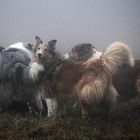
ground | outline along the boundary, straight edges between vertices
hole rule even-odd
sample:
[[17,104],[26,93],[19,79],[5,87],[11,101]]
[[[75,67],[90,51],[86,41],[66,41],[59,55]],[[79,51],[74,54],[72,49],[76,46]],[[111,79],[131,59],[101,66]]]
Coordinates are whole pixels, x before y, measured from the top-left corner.
[[133,99],[124,103],[118,103],[118,105],[112,109],[112,111],[108,114],[104,113],[101,111],[94,111],[93,114],[86,119],[82,119],[77,111],[70,113],[65,116],[54,117],[48,118],[43,116],[43,117],[34,116],[29,114],[24,115],[16,114],[3,113],[0,117],[0,139],[3,140],[105,140],[119,140],[117,139],[125,140],[129,139],[130,140],[139,140],[140,138],[140,99],[136,97],[136,98]]

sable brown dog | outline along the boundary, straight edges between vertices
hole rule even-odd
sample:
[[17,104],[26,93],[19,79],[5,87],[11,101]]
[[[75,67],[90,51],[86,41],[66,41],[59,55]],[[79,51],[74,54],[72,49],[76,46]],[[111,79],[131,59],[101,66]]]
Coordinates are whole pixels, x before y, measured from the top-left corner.
[[116,102],[118,95],[118,93],[114,86],[112,82],[112,77],[118,72],[119,72],[120,67],[124,65],[125,64],[127,64],[133,67],[134,65],[134,59],[131,51],[129,47],[126,45],[120,42],[115,42],[109,46],[105,52],[101,55],[100,59],[92,61],[87,61],[85,64],[85,72],[82,76],[79,81],[76,85],[75,87],[75,91],[78,95],[78,97],[81,107],[82,115],[83,117],[87,116],[90,107],[93,103],[100,102],[103,100],[105,100],[111,103],[112,103]]
[[[81,43],[83,44],[79,44],[72,48],[70,52],[64,55],[64,57],[63,59],[61,55],[62,60],[61,63],[59,63],[55,69],[55,66],[51,74],[53,78],[47,81],[46,82],[45,90],[48,109],[48,116],[55,115],[57,111],[58,112],[62,114],[64,114],[68,108],[72,108],[73,104],[74,104],[78,101],[72,101],[76,99],[72,96],[74,96],[73,91],[75,85],[78,81],[82,74],[83,74],[84,70],[83,62],[84,62],[89,59],[93,59],[92,60],[99,58],[99,56],[102,54],[96,50],[94,49],[96,48],[91,45],[93,44]],[[56,59],[56,64],[58,60],[59,62],[59,59]]]
[[[112,76],[118,72],[120,68],[123,64],[127,64],[131,66],[134,66],[134,59],[131,51],[129,47],[126,45],[120,42],[116,42],[112,44],[111,44],[98,60],[94,60],[92,59],[88,60],[85,62],[73,62],[64,60],[55,68],[52,79],[53,80],[49,81],[50,84],[50,88],[49,86],[45,89],[46,97],[48,98],[50,94],[50,99],[53,99],[54,103],[54,107],[58,102],[58,106],[61,106],[62,103],[65,111],[65,106],[67,105],[70,100],[70,98],[74,99],[73,96],[78,96],[78,100],[81,107],[82,112],[82,116],[87,116],[89,107],[94,103],[99,102],[103,100],[107,100],[109,102],[114,103],[117,99],[118,94],[115,88],[112,83]],[[51,115],[52,114],[48,112],[50,117]]]

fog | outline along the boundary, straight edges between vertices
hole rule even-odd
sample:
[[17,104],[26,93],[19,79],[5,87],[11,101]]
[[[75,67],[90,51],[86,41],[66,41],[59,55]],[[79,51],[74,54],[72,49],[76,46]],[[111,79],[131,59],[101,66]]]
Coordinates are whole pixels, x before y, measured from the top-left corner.
[[52,39],[57,39],[57,50],[64,53],[68,51],[72,47],[77,44],[82,43],[91,43],[95,46],[97,50],[103,51],[108,45],[114,41],[121,41],[125,43],[131,47],[134,53],[136,59],[140,59],[140,0],[0,0],[0,45],[7,46],[18,41],[21,41],[27,43],[34,43],[34,37],[37,35],[41,37],[46,42]]

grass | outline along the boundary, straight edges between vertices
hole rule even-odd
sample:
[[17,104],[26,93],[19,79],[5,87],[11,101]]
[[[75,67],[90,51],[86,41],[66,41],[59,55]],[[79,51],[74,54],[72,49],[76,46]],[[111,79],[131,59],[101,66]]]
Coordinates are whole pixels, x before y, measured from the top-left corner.
[[119,103],[116,107],[114,107],[111,113],[107,114],[100,111],[94,111],[92,115],[89,118],[85,119],[81,119],[79,113],[75,111],[75,112],[67,114],[66,116],[56,117],[46,118],[48,117],[40,117],[29,115],[11,114],[7,113],[1,114],[0,119],[0,139],[3,140],[105,140],[119,140],[117,139],[124,140],[128,139],[131,140],[139,140],[140,138],[140,99],[134,98],[136,99],[133,99],[128,102],[123,103]]

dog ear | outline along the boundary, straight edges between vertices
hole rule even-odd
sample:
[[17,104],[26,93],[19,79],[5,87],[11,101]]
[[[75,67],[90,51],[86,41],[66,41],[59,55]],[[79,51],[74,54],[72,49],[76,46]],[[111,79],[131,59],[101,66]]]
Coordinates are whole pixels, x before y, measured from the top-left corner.
[[39,38],[41,37],[35,36],[36,43],[37,45],[43,43],[43,41]]
[[36,43],[33,49],[34,54],[35,53],[39,44],[42,44],[44,42],[39,38],[41,37],[35,36]]
[[55,47],[57,40],[52,40],[47,43],[51,46],[54,46]]
[[33,49],[33,44],[28,43],[25,47],[29,50],[32,51]]
[[49,49],[51,52],[55,52],[55,47],[57,40],[52,40],[48,42]]

